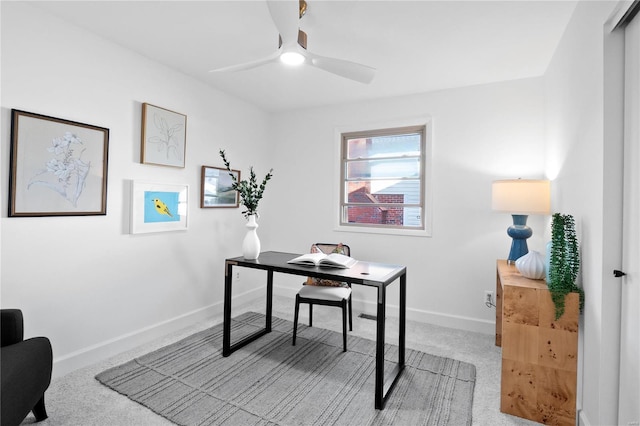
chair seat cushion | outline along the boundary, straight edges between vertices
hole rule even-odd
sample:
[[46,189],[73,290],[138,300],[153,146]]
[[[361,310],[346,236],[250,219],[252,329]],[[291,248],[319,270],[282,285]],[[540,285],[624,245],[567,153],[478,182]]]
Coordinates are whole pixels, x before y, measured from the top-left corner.
[[314,285],[305,285],[299,290],[298,294],[303,298],[320,299],[325,300],[338,301],[348,299],[351,293],[351,287],[312,286]]

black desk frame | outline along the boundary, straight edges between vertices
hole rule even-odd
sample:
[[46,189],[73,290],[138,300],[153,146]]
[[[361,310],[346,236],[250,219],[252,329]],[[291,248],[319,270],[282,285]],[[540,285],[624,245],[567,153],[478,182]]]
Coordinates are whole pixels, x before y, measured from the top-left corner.
[[[275,252],[264,252],[255,260],[246,260],[242,257],[230,258],[225,260],[225,284],[223,338],[223,356],[226,357],[238,349],[270,332],[272,325],[273,272],[322,278],[347,282],[362,285],[377,287],[377,318],[375,392],[375,409],[383,409],[405,366],[406,314],[406,267],[360,261],[354,267],[347,269],[309,267],[287,264],[288,260],[295,258],[298,254]],[[265,328],[231,345],[231,318],[233,266],[258,269],[267,271],[266,318]],[[386,287],[399,278],[399,339],[398,362],[393,369],[391,378],[385,382],[384,369],[385,326],[386,306]]]

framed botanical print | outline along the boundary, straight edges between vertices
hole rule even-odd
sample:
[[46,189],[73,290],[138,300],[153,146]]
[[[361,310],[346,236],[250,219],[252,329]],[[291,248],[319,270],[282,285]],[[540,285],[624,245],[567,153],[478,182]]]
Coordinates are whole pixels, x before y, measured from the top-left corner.
[[[200,208],[235,208],[239,207],[239,196],[237,191],[232,187],[233,181],[229,171],[223,168],[206,166],[202,166]],[[232,170],[231,172],[235,177],[237,182],[240,180],[240,170]]]
[[107,200],[107,177],[109,129],[96,126],[19,110],[11,109],[11,139],[9,199],[9,217],[30,216],[60,216],[105,215]]
[[147,103],[143,103],[142,108],[142,128],[141,151],[141,162],[145,164],[152,164],[185,168],[186,143],[186,126],[187,116],[182,114],[152,105]]
[[132,181],[131,196],[132,194],[131,206],[130,229],[131,234],[142,233],[188,230],[188,184],[168,184],[137,181]]

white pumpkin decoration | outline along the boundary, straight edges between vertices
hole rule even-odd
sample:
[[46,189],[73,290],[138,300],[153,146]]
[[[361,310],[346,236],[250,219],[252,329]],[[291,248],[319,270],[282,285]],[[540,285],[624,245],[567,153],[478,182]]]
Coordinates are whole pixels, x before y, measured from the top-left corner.
[[522,256],[516,260],[515,265],[518,270],[524,277],[532,279],[541,279],[545,278],[545,271],[544,258],[539,252],[535,251],[529,251],[528,253]]

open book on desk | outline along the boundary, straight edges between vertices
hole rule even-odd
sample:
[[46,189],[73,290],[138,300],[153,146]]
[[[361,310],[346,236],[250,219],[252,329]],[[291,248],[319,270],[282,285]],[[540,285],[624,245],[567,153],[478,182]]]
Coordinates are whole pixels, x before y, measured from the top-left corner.
[[357,260],[345,255],[337,253],[326,254],[322,253],[310,253],[308,254],[304,254],[293,259],[286,263],[295,264],[306,266],[332,267],[337,268],[344,268],[344,269],[352,267],[357,261]]

